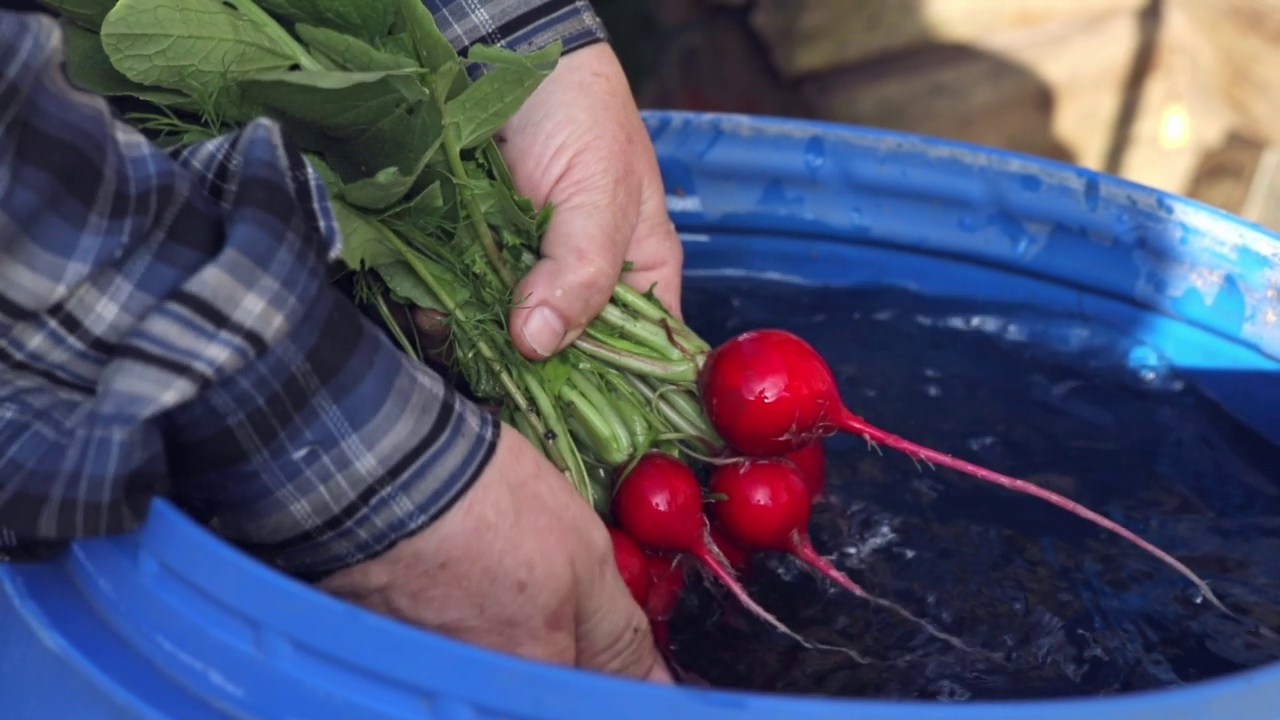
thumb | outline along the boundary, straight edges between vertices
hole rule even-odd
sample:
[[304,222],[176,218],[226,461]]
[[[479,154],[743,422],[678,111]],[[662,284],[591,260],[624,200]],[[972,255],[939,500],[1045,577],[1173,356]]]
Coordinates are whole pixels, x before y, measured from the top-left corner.
[[514,296],[517,306],[510,316],[511,337],[521,353],[531,360],[539,360],[553,355],[574,341],[582,331],[604,308],[621,277],[626,246],[635,226],[635,210],[629,213],[608,200],[614,193],[600,192],[595,199],[557,206],[541,246],[542,257],[517,285]]
[[670,684],[675,681],[655,644],[649,621],[626,587],[614,564],[612,553],[608,553],[608,566],[598,576],[598,581],[580,586],[580,600],[577,615],[577,667],[638,679]]

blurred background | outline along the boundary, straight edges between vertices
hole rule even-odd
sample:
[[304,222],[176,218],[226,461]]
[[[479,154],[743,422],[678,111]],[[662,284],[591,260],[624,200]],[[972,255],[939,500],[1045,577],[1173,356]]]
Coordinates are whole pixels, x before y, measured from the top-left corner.
[[641,107],[740,112],[821,119],[957,139],[1068,161],[1200,200],[1280,231],[1280,121],[1280,76],[1280,0],[593,0],[615,42]]

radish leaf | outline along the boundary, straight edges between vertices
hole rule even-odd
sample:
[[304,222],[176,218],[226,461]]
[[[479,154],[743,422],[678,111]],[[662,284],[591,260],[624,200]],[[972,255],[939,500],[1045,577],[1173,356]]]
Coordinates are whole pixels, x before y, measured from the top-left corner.
[[447,312],[447,309],[443,303],[413,270],[407,262],[401,260],[377,267],[378,273],[386,285],[398,296],[415,306]]
[[386,35],[394,19],[393,9],[388,3],[374,0],[257,0],[264,10],[289,22],[326,27],[364,41],[373,41]]
[[460,149],[479,146],[490,138],[523,104],[555,66],[559,56],[561,46],[558,41],[541,50],[527,55],[492,47],[479,45],[471,47],[468,57],[471,61],[485,63],[491,66],[487,73],[456,97],[448,101],[446,117],[457,129]]
[[399,19],[403,25],[417,56],[420,66],[431,71],[436,71],[446,66],[458,64],[457,52],[439,29],[432,14],[420,0],[396,0]]
[[418,68],[417,64],[407,58],[384,52],[352,36],[326,28],[303,24],[299,24],[294,27],[295,32],[318,60],[326,61],[339,70],[362,71],[400,70]]
[[190,111],[198,111],[200,107],[182,92],[149,87],[132,81],[115,69],[105,53],[97,34],[80,26],[63,21],[64,55],[68,76],[73,83],[87,91],[107,96],[127,95],[143,99],[161,106]]
[[203,107],[235,120],[245,120],[257,113],[242,102],[233,83],[247,75],[296,67],[315,69],[321,67],[283,29],[249,0],[157,0],[119,0],[102,22],[101,45],[115,69],[134,82],[183,92],[198,100]]
[[366,193],[359,204],[380,209],[394,202],[409,188],[441,139],[443,123],[438,105],[407,71],[356,72],[328,71],[268,72],[240,82],[246,96],[261,104],[303,142],[320,150],[345,183],[374,177],[388,168],[398,168],[401,178],[388,175],[356,189],[357,194]]

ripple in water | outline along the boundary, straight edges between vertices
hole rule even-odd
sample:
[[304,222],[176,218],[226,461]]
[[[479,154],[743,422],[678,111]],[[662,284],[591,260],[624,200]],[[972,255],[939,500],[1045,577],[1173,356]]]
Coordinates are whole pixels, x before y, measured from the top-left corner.
[[[805,650],[757,622],[712,586],[694,582],[672,625],[673,656],[681,668],[717,686],[793,693],[960,701],[1111,694],[1191,682],[1280,660],[1280,642],[1213,610],[1180,576],[1121,539],[1046,504],[949,471],[918,467],[903,454],[871,452],[859,438],[837,437],[827,441],[829,496],[814,508],[813,543],[858,583],[995,656],[966,653],[936,640],[915,626],[815,578],[786,556],[758,556],[747,581],[750,592],[785,623],[812,641],[852,648],[878,661],[860,666],[839,653]],[[962,307],[900,292],[809,289],[760,283],[698,280],[685,290],[689,321],[713,343],[752,327],[781,327],[797,332],[825,353],[853,410],[889,431],[1059,491],[1118,521],[1190,565],[1239,613],[1275,631],[1280,627],[1280,487],[1264,469],[1280,467],[1280,451],[1241,426],[1185,383],[1159,353],[1116,332],[1071,318],[1014,308]]]

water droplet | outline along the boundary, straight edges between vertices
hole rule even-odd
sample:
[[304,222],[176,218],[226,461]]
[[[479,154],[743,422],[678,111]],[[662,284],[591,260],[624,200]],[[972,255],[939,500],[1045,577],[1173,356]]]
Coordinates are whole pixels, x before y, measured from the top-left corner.
[[805,143],[804,162],[807,170],[811,176],[815,176],[825,164],[825,144],[823,138],[819,137],[812,137]]
[[1086,180],[1083,193],[1085,205],[1092,212],[1097,210],[1100,197],[1100,185],[1098,179],[1093,176],[1089,176]]
[[970,438],[966,440],[966,444],[972,451],[977,452],[990,448],[998,444],[999,440],[993,435],[984,435]]
[[936,384],[931,383],[926,385],[922,388],[925,394],[930,397],[940,397],[943,393],[942,389]]
[[1126,359],[1126,364],[1133,378],[1140,387],[1151,390],[1176,392],[1184,389],[1185,383],[1175,375],[1175,370],[1166,358],[1154,348],[1148,345],[1138,345],[1129,349]]
[[313,446],[306,446],[294,451],[291,455],[291,459],[296,462],[300,463],[304,463],[309,461],[312,455],[317,454],[319,451],[317,447]]

